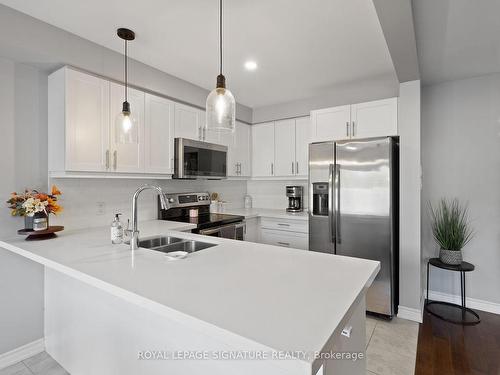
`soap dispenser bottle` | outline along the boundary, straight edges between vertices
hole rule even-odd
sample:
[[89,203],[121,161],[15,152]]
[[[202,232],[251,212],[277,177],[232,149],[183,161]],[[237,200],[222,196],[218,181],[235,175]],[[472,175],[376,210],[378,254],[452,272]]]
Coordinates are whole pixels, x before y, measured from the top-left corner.
[[123,226],[121,222],[119,216],[122,214],[118,213],[117,213],[112,223],[111,224],[111,240],[112,244],[119,244],[123,242]]

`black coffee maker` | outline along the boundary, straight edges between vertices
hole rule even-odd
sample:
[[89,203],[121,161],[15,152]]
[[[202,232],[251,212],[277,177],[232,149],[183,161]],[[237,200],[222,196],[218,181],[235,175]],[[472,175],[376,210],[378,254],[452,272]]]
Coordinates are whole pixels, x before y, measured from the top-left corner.
[[286,195],[288,198],[288,206],[286,210],[288,212],[299,212],[303,211],[303,201],[302,203],[303,195],[303,186],[286,186]]

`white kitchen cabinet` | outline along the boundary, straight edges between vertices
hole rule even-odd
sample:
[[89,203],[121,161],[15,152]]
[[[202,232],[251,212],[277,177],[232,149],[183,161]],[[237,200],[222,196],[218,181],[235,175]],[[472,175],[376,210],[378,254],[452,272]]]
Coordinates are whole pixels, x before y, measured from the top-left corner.
[[67,68],[63,68],[52,74],[49,78],[48,84],[49,92],[48,102],[49,106],[48,116],[49,120],[48,141],[49,159],[48,157],[49,171],[81,171],[102,172],[107,170],[109,153],[109,126],[110,122],[109,91],[110,85],[106,80]]
[[386,99],[362,103],[351,105],[351,116],[352,130],[351,138],[365,138],[383,136],[390,136],[398,134],[397,127],[397,98]]
[[204,113],[200,110],[196,108],[189,106],[183,104],[175,103],[175,122],[174,133],[175,137],[186,138],[196,140],[201,140],[202,138],[203,128],[202,130],[203,123]]
[[295,119],[279,120],[275,122],[275,169],[274,174],[277,176],[295,176],[295,143],[296,139],[295,134]]
[[275,145],[275,131],[274,122],[268,122],[266,123],[257,124],[252,126],[252,176],[261,177],[271,177],[275,175],[274,171]]
[[146,93],[145,102],[145,140],[144,144],[145,152],[145,173],[169,174],[173,174],[174,142],[174,102],[167,99]]
[[348,105],[341,106],[311,111],[311,119],[313,131],[313,141],[326,141],[348,139],[350,136],[351,106]]
[[262,228],[261,231],[261,237],[260,242],[266,244],[284,247],[296,248],[306,250],[308,249],[308,235],[303,233],[291,232],[286,231],[274,230]]
[[308,176],[308,160],[309,146],[311,135],[311,123],[310,118],[308,115],[307,117],[295,118],[295,138],[296,140],[295,157],[296,162],[294,171],[296,176]]
[[220,143],[228,147],[227,171],[228,177],[247,177],[251,175],[251,132],[250,125],[245,124],[237,121],[234,133],[221,133],[221,139]]
[[135,132],[132,136],[135,142],[131,143],[121,143],[119,140],[119,131],[115,122],[115,118],[122,111],[122,104],[125,100],[124,86],[116,83],[111,83],[110,86],[110,142],[111,164],[110,168],[113,172],[140,173],[144,171],[145,120],[145,93],[141,91],[129,88],[128,91],[128,99],[131,109],[131,115],[136,119],[136,126],[131,130]]

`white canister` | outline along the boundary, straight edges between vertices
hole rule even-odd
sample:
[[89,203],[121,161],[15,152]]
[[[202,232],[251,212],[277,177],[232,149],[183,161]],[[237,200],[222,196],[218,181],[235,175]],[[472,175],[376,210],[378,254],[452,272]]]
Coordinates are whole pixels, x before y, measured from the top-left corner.
[[198,217],[198,209],[190,209],[189,211],[189,215],[191,218],[195,218]]

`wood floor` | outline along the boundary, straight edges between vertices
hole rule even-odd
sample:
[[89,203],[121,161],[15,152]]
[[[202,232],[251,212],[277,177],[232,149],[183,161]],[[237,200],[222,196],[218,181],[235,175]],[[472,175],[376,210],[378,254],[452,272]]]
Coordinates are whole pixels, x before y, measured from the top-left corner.
[[500,375],[500,315],[477,311],[482,322],[474,326],[462,326],[445,322],[425,312],[424,314],[423,324],[420,325],[419,332],[416,363],[415,375]]

